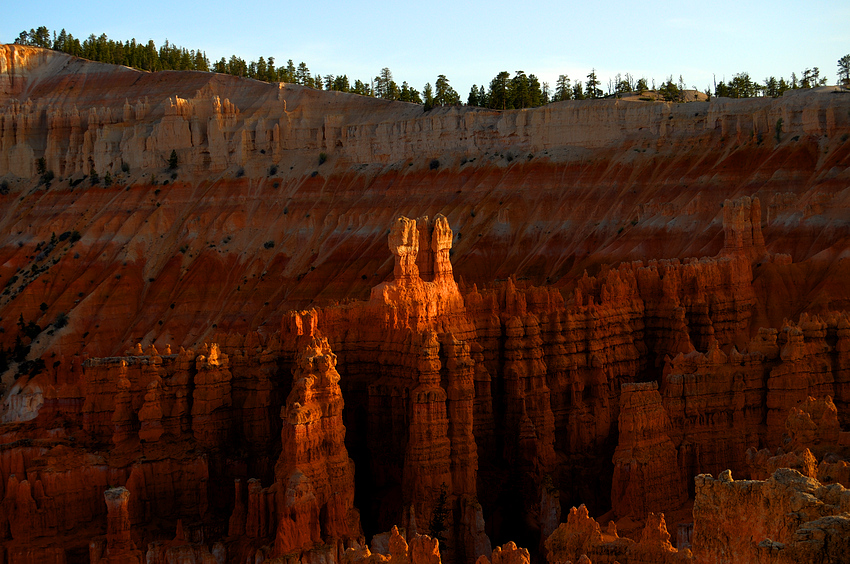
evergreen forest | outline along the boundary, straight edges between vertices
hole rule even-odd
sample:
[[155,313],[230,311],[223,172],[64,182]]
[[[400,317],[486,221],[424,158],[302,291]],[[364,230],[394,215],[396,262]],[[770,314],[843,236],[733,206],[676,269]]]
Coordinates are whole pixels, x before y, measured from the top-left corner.
[[[560,75],[554,85],[541,81],[533,74],[518,70],[512,75],[507,71],[500,72],[487,84],[473,85],[465,101],[451,85],[447,77],[441,73],[432,84],[427,82],[420,91],[404,81],[399,85],[389,68],[383,68],[378,75],[365,81],[357,79],[352,81],[347,75],[322,74],[311,71],[304,61],[296,65],[292,59],[279,66],[273,56],[248,62],[235,55],[211,63],[203,50],[188,50],[167,41],[158,48],[152,39],[145,43],[109,39],[106,34],[90,35],[82,42],[63,29],[58,33],[41,26],[20,33],[14,43],[51,49],[94,61],[121,65],[146,71],[181,70],[223,73],[268,82],[292,83],[320,90],[337,91],[419,104],[427,111],[436,106],[463,104],[499,110],[529,108],[565,100],[577,100],[650,93],[655,93],[654,97],[640,98],[682,102],[686,101],[686,91],[697,91],[696,85],[689,89],[681,75],[675,81],[672,74],[658,85],[644,77],[638,78],[628,73],[618,74],[603,84],[594,69],[582,80],[573,80],[566,74]],[[793,71],[788,78],[771,76],[758,83],[746,72],[738,72],[731,80],[715,82],[713,90],[707,87],[703,92],[706,97],[748,98],[762,96],[777,97],[789,90],[827,85],[828,80],[817,67],[803,69],[799,76]],[[838,84],[850,87],[850,53],[837,60]]]

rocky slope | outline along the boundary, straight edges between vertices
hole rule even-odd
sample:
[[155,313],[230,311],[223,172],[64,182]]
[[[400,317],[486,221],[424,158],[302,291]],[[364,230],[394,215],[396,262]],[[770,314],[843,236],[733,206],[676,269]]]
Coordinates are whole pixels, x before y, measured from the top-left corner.
[[[446,216],[455,233],[453,262],[464,283],[483,285],[512,276],[569,289],[584,270],[634,259],[713,256],[720,251],[723,200],[756,193],[761,200],[767,250],[789,254],[797,267],[780,270],[764,264],[755,285],[770,288],[783,298],[755,309],[759,324],[775,326],[807,309],[846,306],[845,290],[833,282],[846,268],[841,256],[846,235],[848,97],[828,91],[801,92],[778,99],[726,100],[681,105],[610,100],[557,103],[531,111],[498,112],[450,106],[425,113],[418,106],[203,73],[143,73],[18,46],[4,46],[0,62],[2,118],[0,125],[0,174],[10,185],[4,201],[2,279],[10,283],[2,304],[6,346],[11,345],[18,315],[45,327],[60,311],[70,315],[70,328],[41,346],[48,350],[82,350],[97,357],[118,354],[140,341],[191,347],[221,329],[243,332],[271,324],[287,309],[349,298],[366,299],[370,288],[388,277],[392,265],[381,251],[389,224],[398,216]],[[56,177],[48,190],[31,185],[40,157]],[[181,162],[174,180],[166,164],[173,149]],[[96,170],[100,184],[77,181]]]
[[[779,99],[721,100],[683,104],[617,100],[563,102],[532,110],[498,112],[452,106],[425,112],[418,106],[205,73],[143,73],[27,47],[0,45],[0,329],[0,346],[7,351],[0,433],[0,562],[164,561],[217,562],[284,557],[303,561],[440,561],[618,558],[621,563],[705,559],[726,548],[710,536],[722,514],[705,509],[700,473],[728,470],[765,478],[787,461],[833,482],[845,477],[850,371],[847,272],[850,95],[830,89],[791,93]],[[583,505],[583,515],[567,518],[594,541],[559,528],[562,508]],[[685,540],[694,522],[694,553],[673,550],[667,523]],[[603,537],[589,514],[621,523]],[[731,543],[743,555],[753,547]]]

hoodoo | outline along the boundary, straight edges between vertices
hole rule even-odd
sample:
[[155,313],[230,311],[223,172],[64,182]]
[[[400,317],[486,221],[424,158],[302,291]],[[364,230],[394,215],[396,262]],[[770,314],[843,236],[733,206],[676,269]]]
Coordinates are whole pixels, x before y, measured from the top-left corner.
[[333,563],[728,562],[827,562],[846,555],[850,515],[850,303],[848,247],[850,192],[850,96],[837,87],[788,92],[782,97],[683,103],[612,99],[556,102],[536,109],[500,111],[458,106],[436,108],[203,72],[140,72],[27,46],[1,45],[0,50],[0,391],[0,562],[270,562]]

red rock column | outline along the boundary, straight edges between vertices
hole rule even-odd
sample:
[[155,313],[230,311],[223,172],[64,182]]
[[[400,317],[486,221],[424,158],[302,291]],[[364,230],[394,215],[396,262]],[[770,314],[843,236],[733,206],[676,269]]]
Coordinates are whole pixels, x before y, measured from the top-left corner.
[[446,411],[447,392],[441,387],[439,344],[436,333],[429,331],[424,334],[418,361],[418,385],[410,393],[410,411],[409,438],[406,451],[402,486],[406,505],[413,503],[418,516],[423,516],[423,522],[427,523],[444,483],[450,495],[453,491],[451,468],[451,445],[448,435],[449,422]]
[[129,506],[130,492],[124,486],[105,490],[104,496],[107,507],[107,551],[119,551],[135,548],[131,538],[131,527],[129,513]]
[[613,510],[617,516],[631,515],[636,520],[643,520],[649,512],[680,507],[687,499],[687,488],[680,475],[677,462],[677,451],[667,432],[670,427],[670,420],[664,408],[655,382],[622,384],[621,403],[619,419],[619,443],[613,458],[615,466],[611,494]]
[[[474,362],[474,390],[473,427],[476,443],[482,447],[482,455],[486,455],[487,448],[492,448],[495,443],[495,422],[493,416],[492,377],[486,368],[482,345],[473,341],[470,345],[470,354]],[[490,452],[488,456],[492,456],[496,453]]]
[[131,527],[129,509],[130,492],[124,486],[105,490],[104,496],[107,507],[107,534],[106,557],[107,562],[141,563],[142,553],[136,549],[131,537]]
[[228,534],[229,537],[239,537],[244,535],[245,531],[247,512],[242,497],[242,484],[240,479],[235,479],[235,499],[234,508],[229,519]]
[[724,245],[723,254],[746,253],[753,259],[764,253],[764,241],[761,228],[760,200],[756,197],[744,197],[734,200],[725,200],[723,208]]
[[195,390],[193,395],[192,416],[192,427],[195,439],[203,446],[210,448],[222,445],[226,438],[230,429],[231,385],[231,374],[228,367],[228,355],[221,354],[217,344],[211,344],[207,354],[200,354],[196,360]]
[[449,225],[447,218],[442,214],[438,214],[434,219],[433,231],[431,235],[431,250],[433,253],[433,281],[437,284],[447,282],[451,284],[455,284],[450,257],[450,251],[452,247],[453,233]]
[[248,536],[252,538],[260,538],[265,537],[268,533],[268,525],[266,502],[266,496],[267,490],[263,489],[260,480],[251,478],[248,482],[248,497],[247,518],[245,527],[245,531]]
[[551,408],[550,391],[546,381],[547,368],[543,359],[543,351],[538,319],[533,315],[529,315],[524,318],[525,332],[525,356],[528,369],[526,382],[524,382],[526,405],[529,416],[534,424],[538,442],[538,468],[543,473],[551,472],[555,464],[554,441],[554,416]]
[[838,409],[840,421],[843,426],[850,424],[850,319],[846,313],[841,313],[836,320],[836,330],[837,340],[834,353],[836,357],[835,369],[835,389],[834,400]]
[[135,415],[132,410],[131,383],[125,376],[126,370],[126,366],[122,360],[122,371],[119,375],[118,386],[118,392],[115,398],[115,410],[112,416],[113,429],[112,442],[117,445],[131,438],[135,437]]
[[398,282],[420,279],[416,262],[419,246],[419,236],[415,220],[404,217],[398,217],[392,227],[388,240],[388,247],[395,256],[394,271],[394,279]]
[[431,242],[432,244],[431,234],[433,223],[427,216],[417,218],[416,222],[419,239],[418,248],[422,251],[417,254],[416,262],[418,269],[418,274],[423,281],[433,281],[434,277],[434,255],[431,251]]
[[143,406],[140,410],[138,416],[141,423],[141,427],[139,431],[139,437],[142,441],[149,442],[155,442],[159,440],[163,433],[163,428],[162,421],[163,415],[160,398],[160,384],[158,380],[152,380],[148,385]]
[[313,337],[309,344],[299,356],[293,369],[294,386],[281,413],[284,422],[282,432],[282,452],[275,469],[277,493],[277,532],[274,551],[279,554],[310,549],[316,542],[341,543],[349,539],[359,539],[361,535],[358,512],[354,508],[354,468],[344,444],[345,430],[342,419],[343,401],[339,382],[340,376],[335,367],[337,360],[326,340]]
[[476,502],[478,460],[476,443],[473,433],[474,385],[473,378],[475,362],[470,358],[470,348],[467,342],[458,340],[451,333],[443,335],[443,345],[446,355],[446,366],[448,374],[447,405],[449,424],[448,432],[451,445],[452,493],[460,497],[460,535],[457,546],[458,561],[471,561],[480,556],[491,553],[491,544],[484,530],[484,522],[481,506]]
[[233,375],[232,385],[233,393],[233,405],[241,407],[241,424],[242,432],[250,449],[264,453],[272,449],[273,443],[279,440],[279,436],[271,431],[274,427],[271,417],[279,417],[278,413],[268,408],[273,402],[272,397],[275,387],[272,379],[277,370],[277,361],[279,357],[278,345],[264,348],[259,335],[253,333],[248,335],[240,350],[228,353],[230,361],[230,370]]
[[126,361],[121,360],[116,374],[113,374],[115,363],[108,360],[86,360],[84,374],[84,385],[85,400],[83,408],[83,427],[87,434],[100,440],[108,441],[113,433],[112,417],[115,411],[116,384],[118,380],[127,375],[127,368]]
[[506,323],[505,364],[505,391],[507,407],[508,428],[517,430],[519,434],[516,453],[508,453],[508,460],[523,460],[542,474],[550,472],[555,461],[554,444],[554,416],[552,412],[548,388],[545,381],[546,367],[543,361],[542,341],[539,335],[539,325],[535,316],[527,315],[524,321],[518,316],[512,318]]
[[474,364],[469,355],[469,345],[465,342],[459,341],[450,333],[443,337],[443,346],[447,357],[446,368],[448,373],[447,408],[449,423],[448,434],[451,446],[451,460],[453,493],[458,494],[474,494],[476,490],[477,460],[477,452],[475,440],[472,430],[474,386],[473,380]]
[[189,433],[192,429],[190,398],[191,389],[190,384],[193,380],[193,374],[195,363],[195,354],[193,350],[186,350],[181,347],[174,362],[174,374],[166,381],[172,397],[172,402],[170,412],[163,422],[165,431],[179,437],[183,433]]

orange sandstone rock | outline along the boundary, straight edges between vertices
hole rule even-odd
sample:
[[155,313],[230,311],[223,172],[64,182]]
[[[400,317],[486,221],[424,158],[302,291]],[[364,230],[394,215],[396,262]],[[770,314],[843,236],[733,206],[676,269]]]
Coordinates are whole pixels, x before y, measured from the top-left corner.
[[730,472],[723,472],[717,480],[708,475],[701,475],[696,478],[697,493],[694,508],[693,550],[696,563],[732,559],[741,563],[770,561],[781,562],[826,561],[841,559],[847,550],[847,527],[848,523],[845,490],[839,485],[823,486],[814,479],[805,477],[795,470],[779,469],[766,481],[732,480]]
[[105,556],[96,562],[107,564],[113,562],[142,563],[142,552],[137,549],[131,537],[131,527],[129,511],[129,503],[130,493],[124,486],[105,490],[104,495],[108,509],[107,520],[107,536]]
[[192,407],[192,428],[195,438],[199,443],[208,447],[218,446],[224,443],[230,430],[230,422],[229,411],[232,404],[230,381],[232,377],[228,368],[228,356],[221,354],[217,344],[213,344],[209,347],[208,354],[199,354],[196,360],[197,371],[194,378],[195,384]]
[[157,442],[163,434],[162,413],[159,382],[153,379],[148,385],[144,403],[138,415],[141,425],[139,433],[139,438],[144,441],[149,442]]
[[[850,320],[833,310],[850,307],[844,244],[848,100],[817,89],[769,99],[673,104],[620,100],[560,103],[533,110],[498,112],[448,106],[424,114],[415,106],[288,85],[269,85],[211,73],[148,73],[83,61],[51,50],[0,45],[0,171],[7,228],[0,239],[1,347],[30,346],[27,361],[44,360],[41,374],[4,376],[0,459],[1,529],[6,560],[65,559],[54,545],[61,536],[77,551],[108,528],[102,491],[117,484],[132,492],[127,509],[135,535],[163,538],[145,524],[182,519],[213,536],[230,525],[240,561],[292,549],[307,560],[342,560],[344,542],[359,540],[350,456],[362,457],[370,527],[428,522],[445,482],[449,509],[445,560],[471,559],[490,552],[483,517],[504,538],[512,526],[543,539],[557,521],[558,496],[648,514],[679,498],[690,475],[746,468],[746,445],[777,447],[783,441],[832,443],[850,414]],[[211,558],[216,551],[179,538],[147,549],[153,560]],[[498,495],[516,483],[521,499],[507,521]],[[165,189],[161,163],[175,149],[182,167]],[[658,381],[652,401],[636,402],[630,383]],[[421,559],[435,561],[434,539],[415,541]],[[45,188],[35,171],[40,158],[57,177]],[[42,331],[35,338],[22,334],[17,319],[35,322]],[[811,528],[813,537],[842,530],[836,520]],[[616,478],[606,461],[619,429]],[[221,497],[236,477],[249,483],[246,491]],[[806,404],[809,397],[833,397],[833,410]],[[774,124],[781,116],[788,136],[773,143]],[[842,473],[835,456],[820,464],[824,472]],[[343,421],[359,433],[345,450]],[[92,185],[92,168],[113,181]],[[326,344],[305,344],[321,328]],[[284,454],[273,464],[279,430]],[[427,217],[397,219],[408,208]],[[294,365],[298,379],[280,378]],[[318,151],[330,157],[317,171]],[[391,261],[384,245],[389,225]]]
[[[297,359],[293,374],[293,388],[281,413],[284,420],[282,435],[283,449],[275,469],[277,491],[276,498],[277,529],[274,548],[278,554],[309,550],[316,542],[337,543],[341,546],[350,539],[358,539],[362,536],[357,510],[353,507],[354,489],[353,477],[354,468],[344,445],[345,429],[342,422],[343,401],[339,385],[340,376],[335,367],[337,361],[326,340],[308,336],[309,340]],[[252,505],[249,498],[247,530],[251,529]]]
[[663,513],[652,513],[648,515],[638,543],[631,539],[619,537],[614,522],[610,522],[606,532],[602,533],[597,522],[587,514],[587,509],[583,506],[571,509],[566,523],[562,523],[554,533],[546,540],[547,554],[547,561],[553,564],[557,562],[609,562],[616,561],[622,563],[685,563],[693,561],[690,550],[677,551],[671,544]]
[[667,433],[670,428],[670,421],[664,408],[655,382],[622,385],[621,408],[619,419],[620,441],[612,459],[615,465],[614,478],[612,485],[612,502],[615,513],[619,516],[631,515],[640,520],[651,514],[653,508],[674,509],[687,500],[687,491],[678,467],[676,448]]

